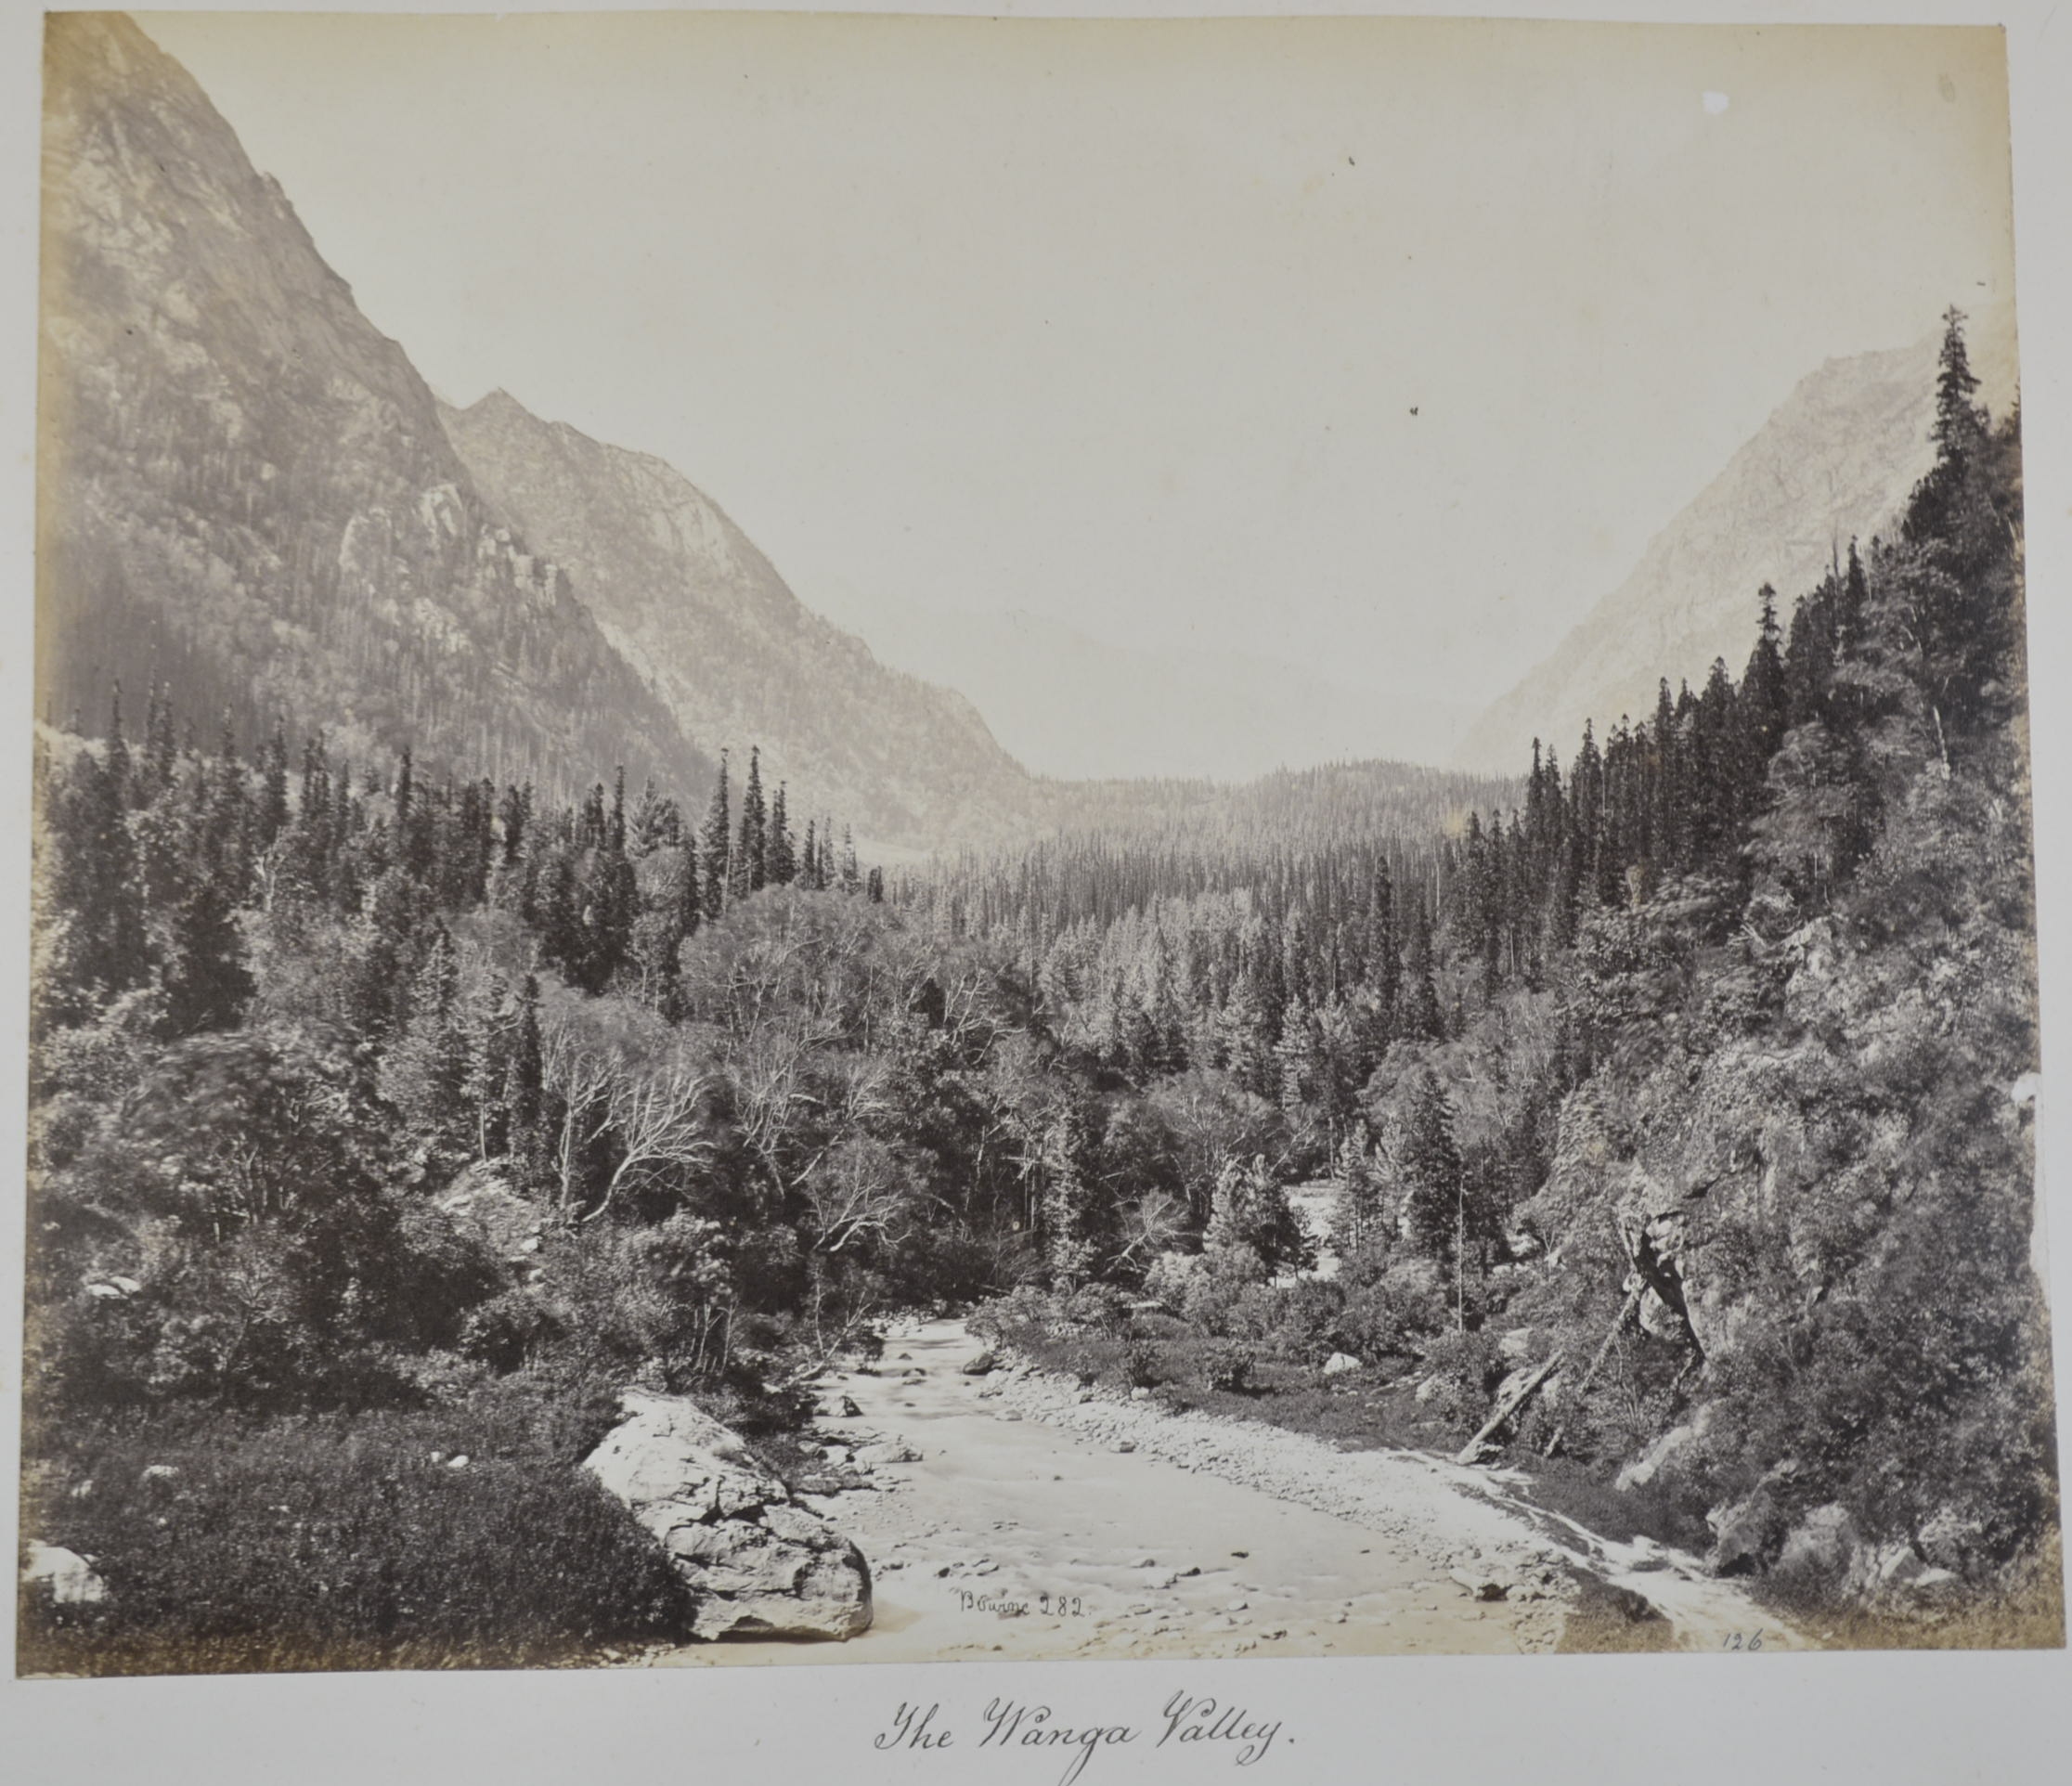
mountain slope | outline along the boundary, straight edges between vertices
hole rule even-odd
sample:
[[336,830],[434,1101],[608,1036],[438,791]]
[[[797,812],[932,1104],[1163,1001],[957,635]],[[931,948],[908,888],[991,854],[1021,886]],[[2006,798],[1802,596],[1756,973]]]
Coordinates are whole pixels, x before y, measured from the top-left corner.
[[[1912,486],[1929,468],[1939,330],[1908,347],[1831,360],[1804,380],[1714,481],[1651,541],[1631,575],[1595,607],[1552,654],[1483,714],[1454,756],[1463,767],[1517,770],[1536,735],[1568,755],[1589,718],[1601,734],[1621,717],[1652,713],[1660,678],[1700,685],[1717,656],[1738,676],[1755,640],[1760,586],[1773,584],[1787,621],[1790,602],[1814,584],[1854,537],[1867,540],[1894,522]],[[1998,413],[2014,389],[2013,318],[2004,311],[1975,317],[1968,331],[1982,395]]]
[[498,510],[569,569],[610,641],[667,702],[688,736],[707,751],[761,744],[765,783],[789,780],[793,812],[833,811],[875,838],[912,844],[971,841],[1019,822],[1028,807],[1028,780],[964,697],[880,665],[864,643],[804,608],[764,556],[711,500],[662,459],[594,441],[567,424],[545,422],[500,390],[464,410],[443,409],[446,430],[477,484]]
[[122,15],[53,15],[46,45],[38,653],[39,698],[47,710],[100,712],[115,678],[133,690],[162,678],[183,712],[207,728],[225,708],[249,737],[281,711],[293,730],[326,726],[347,756],[413,742],[423,762],[566,785],[625,766],[701,784],[707,770],[662,704],[614,650],[563,575],[491,513],[444,434],[433,396],[400,348],[361,317],[345,284],[323,261],[277,184],[258,174],[196,83]]

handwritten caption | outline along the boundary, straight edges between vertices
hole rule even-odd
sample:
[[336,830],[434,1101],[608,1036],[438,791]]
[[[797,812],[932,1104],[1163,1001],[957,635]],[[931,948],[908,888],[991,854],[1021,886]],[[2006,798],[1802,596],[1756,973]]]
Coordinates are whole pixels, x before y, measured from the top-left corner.
[[872,1739],[875,1750],[929,1753],[951,1751],[1050,1749],[1068,1756],[1058,1786],[1073,1786],[1099,1752],[1146,1741],[1152,1749],[1198,1745],[1229,1754],[1237,1767],[1250,1767],[1263,1759],[1281,1735],[1282,1722],[1257,1717],[1247,1708],[1210,1697],[1176,1692],[1166,1701],[1156,1717],[1142,1724],[1114,1723],[1072,1724],[1048,1704],[997,1698],[989,1701],[981,1715],[976,1741],[969,1741],[973,1728],[953,1726],[937,1701],[925,1706],[901,1701],[888,1724]]
[[1087,1616],[1087,1610],[1083,1598],[1060,1594],[1055,1597],[1046,1591],[1037,1595],[1034,1600],[1016,1599],[1005,1596],[959,1591],[956,1596],[960,1610],[968,1612],[989,1613],[1001,1618],[1022,1617],[1031,1613],[1073,1618]]

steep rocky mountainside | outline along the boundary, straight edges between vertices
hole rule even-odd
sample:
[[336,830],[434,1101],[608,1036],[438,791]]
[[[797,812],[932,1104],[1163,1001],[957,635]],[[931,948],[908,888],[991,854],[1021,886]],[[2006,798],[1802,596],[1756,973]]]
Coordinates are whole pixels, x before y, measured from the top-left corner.
[[708,766],[600,628],[563,573],[491,511],[445,435],[433,395],[401,350],[359,314],[348,287],[323,261],[277,184],[254,171],[230,128],[187,73],[122,15],[55,16],[47,39],[38,658],[40,702],[60,718],[75,705],[98,713],[118,677],[137,699],[154,679],[205,730],[226,707],[249,738],[284,710],[294,729],[329,727],[338,756],[415,744],[421,761],[567,785],[616,764],[702,785]]
[[1026,820],[1029,781],[964,697],[880,665],[864,643],[803,607],[764,555],[710,499],[662,459],[593,440],[569,425],[544,421],[500,390],[463,410],[443,408],[445,428],[477,485],[523,534],[566,566],[612,643],[669,705],[688,736],[707,752],[761,744],[765,783],[788,780],[794,813],[833,812],[875,839],[920,845],[985,839]]
[[[1596,606],[1551,655],[1483,714],[1454,757],[1464,768],[1511,769],[1528,755],[1534,738],[1573,742],[1589,718],[1600,738],[1622,715],[1638,718],[1653,712],[1660,679],[1701,687],[1716,656],[1738,675],[1755,639],[1758,589],[1770,582],[1787,620],[1790,602],[1818,581],[1854,537],[1867,542],[1893,523],[1916,483],[1931,465],[1937,332],[1907,347],[1831,360],[1806,378],[1707,487],[1656,537],[1628,577]],[[1985,401],[1999,414],[2014,394],[2013,314],[1998,310],[1972,319],[1972,356]]]

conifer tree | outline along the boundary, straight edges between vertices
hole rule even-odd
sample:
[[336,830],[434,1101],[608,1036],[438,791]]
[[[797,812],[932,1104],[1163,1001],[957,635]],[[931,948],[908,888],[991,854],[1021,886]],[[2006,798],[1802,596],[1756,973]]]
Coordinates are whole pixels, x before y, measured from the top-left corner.
[[732,872],[732,890],[737,899],[760,890],[767,881],[767,816],[760,781],[758,746],[752,746],[750,762],[742,801],[738,842]]
[[1378,1029],[1377,1046],[1383,1049],[1398,1031],[1403,971],[1402,948],[1395,914],[1395,893],[1385,856],[1377,864],[1372,891],[1372,912],[1368,954],[1371,962]]
[[1410,937],[1405,963],[1404,1005],[1397,1032],[1414,1041],[1441,1041],[1445,1037],[1445,1023],[1436,987],[1431,918],[1421,899],[1413,900]]
[[728,783],[728,752],[723,747],[710,805],[700,841],[705,918],[715,922],[723,914],[732,876],[731,798]]
[[499,816],[501,837],[503,865],[509,870],[520,864],[525,848],[531,806],[530,785],[522,791],[515,783],[507,786],[499,806]]
[[161,683],[154,682],[148,707],[144,744],[146,763],[145,784],[138,794],[140,801],[149,800],[171,788],[175,777],[178,755],[175,715]]
[[255,816],[256,844],[261,852],[270,848],[288,822],[288,751],[285,718],[277,715],[275,724],[262,756],[262,792]]
[[104,752],[82,750],[72,761],[62,794],[51,805],[57,848],[56,895],[65,915],[53,994],[58,1014],[75,1018],[143,979],[147,970],[144,894],[127,814],[132,775],[123,727],[120,684],[112,692]]
[[1411,1243],[1429,1256],[1458,1270],[1461,1265],[1466,1229],[1466,1174],[1455,1134],[1455,1113],[1451,1102],[1429,1068],[1419,1069],[1411,1085],[1397,1151],[1397,1164],[1405,1186],[1405,1217]]
[[1768,582],[1761,588],[1758,635],[1741,685],[1740,703],[1746,753],[1743,773],[1752,782],[1758,780],[1782,739],[1789,718],[1789,702],[1774,589]]
[[797,874],[797,861],[788,824],[785,784],[781,781],[770,809],[766,874],[770,884],[783,886],[793,884]]
[[544,1187],[550,1178],[545,1131],[544,1052],[538,1017],[539,990],[536,977],[527,973],[521,984],[504,1099],[509,1114],[510,1146],[523,1184],[531,1190]]

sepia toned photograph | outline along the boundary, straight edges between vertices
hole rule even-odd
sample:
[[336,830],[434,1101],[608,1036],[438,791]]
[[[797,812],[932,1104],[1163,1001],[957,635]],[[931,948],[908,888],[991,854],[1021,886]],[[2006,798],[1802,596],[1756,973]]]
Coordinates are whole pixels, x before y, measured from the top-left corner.
[[[1066,20],[701,13],[54,13],[44,26],[37,387],[27,1203],[17,1671],[22,1676],[2063,1647],[2063,1558],[2036,1132],[2040,1066],[2008,59],[1997,29],[1361,19]],[[1166,1738],[1263,1755],[1276,1737],[1224,1698],[1167,1706]],[[902,1702],[879,1749],[928,1747],[927,1711]]]

